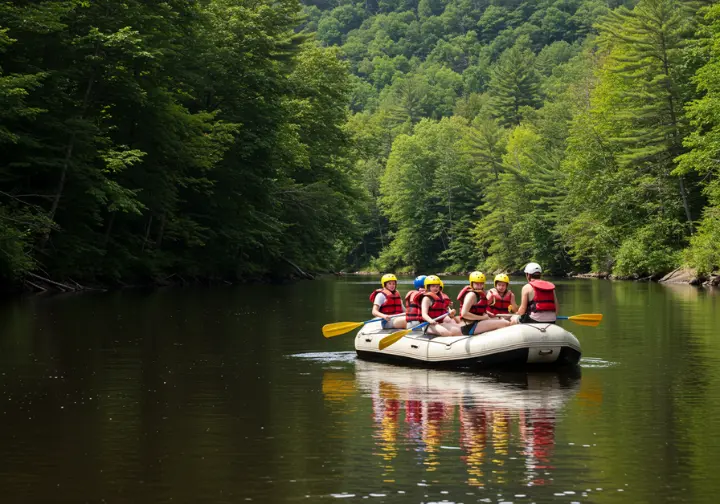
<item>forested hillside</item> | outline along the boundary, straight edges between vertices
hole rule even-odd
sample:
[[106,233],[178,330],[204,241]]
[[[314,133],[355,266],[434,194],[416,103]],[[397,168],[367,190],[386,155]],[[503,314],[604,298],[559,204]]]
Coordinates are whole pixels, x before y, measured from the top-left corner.
[[113,282],[161,281],[169,277],[234,280],[331,269],[412,270],[515,270],[532,258],[556,273],[606,271],[621,275],[654,275],[685,263],[707,272],[720,265],[720,185],[716,166],[720,149],[720,6],[679,0],[361,0],[209,0],[199,1],[48,0],[3,2],[0,11],[0,280],[22,280],[30,272],[49,278]]
[[353,71],[351,111],[347,129],[354,141],[357,168],[373,203],[364,221],[366,234],[350,259],[358,266],[370,265],[370,269],[515,270],[532,258],[557,273],[596,271],[643,276],[664,273],[685,262],[707,272],[720,264],[720,223],[716,159],[718,110],[713,105],[718,88],[718,6],[708,10],[709,3],[662,0],[631,2],[580,0],[440,0],[308,2],[307,25],[325,46],[340,46]]
[[184,1],[107,0],[15,1],[0,3],[0,279],[20,278],[29,271],[61,279],[131,282],[161,280],[173,274],[184,278],[251,278],[265,275],[286,276],[295,269],[287,261],[311,270],[331,268],[344,256],[343,241],[354,241],[358,197],[348,175],[351,165],[344,126],[349,92],[349,75],[333,49],[324,49],[296,29],[301,21],[301,6],[297,0],[252,1],[236,0]]

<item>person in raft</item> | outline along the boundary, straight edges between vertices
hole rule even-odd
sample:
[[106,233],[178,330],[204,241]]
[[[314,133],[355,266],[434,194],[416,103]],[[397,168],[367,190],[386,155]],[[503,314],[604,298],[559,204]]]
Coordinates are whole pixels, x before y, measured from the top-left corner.
[[[426,329],[427,333],[442,336],[458,335],[458,325],[452,322],[452,319],[455,315],[455,310],[451,309],[448,313],[449,304],[449,297],[443,296],[442,289],[443,284],[441,279],[435,275],[426,276],[424,283],[425,287],[425,291],[419,295],[422,319],[429,324]],[[444,314],[448,315],[441,321],[432,320]]]
[[421,294],[425,292],[424,282],[426,277],[425,275],[419,275],[414,280],[414,289],[408,292],[405,297],[405,307],[407,328],[412,328],[420,324],[423,320],[421,312],[420,299]]
[[492,315],[507,314],[517,312],[518,306],[516,302],[514,294],[509,288],[510,279],[507,274],[502,273],[495,276],[494,281],[494,287],[488,291],[486,297],[488,301],[487,312]]
[[554,284],[541,279],[542,273],[542,269],[539,264],[531,262],[527,264],[524,270],[528,284],[523,286],[521,294],[521,304],[517,311],[517,315],[512,318],[522,323],[555,323],[558,310],[558,303]]
[[406,327],[405,317],[393,316],[401,314],[405,312],[400,293],[397,289],[397,277],[393,274],[384,274],[381,279],[382,288],[372,292],[370,296],[370,300],[373,304],[372,311],[372,315],[378,318],[382,318],[382,329],[402,328]]
[[511,325],[510,321],[502,319],[494,319],[495,315],[487,311],[488,303],[487,295],[484,290],[484,286],[486,278],[482,272],[474,271],[469,276],[469,285],[465,286],[460,292],[457,299],[460,301],[460,316],[464,324],[461,328],[461,333],[465,335],[470,335],[479,334]]

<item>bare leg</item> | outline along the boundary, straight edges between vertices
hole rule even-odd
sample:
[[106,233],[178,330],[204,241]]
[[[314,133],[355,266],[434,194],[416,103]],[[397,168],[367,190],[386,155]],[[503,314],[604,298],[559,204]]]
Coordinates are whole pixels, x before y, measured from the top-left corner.
[[506,320],[496,319],[494,320],[483,320],[478,322],[475,327],[473,333],[475,335],[490,331],[501,328],[510,326],[511,324]]
[[457,336],[462,334],[460,330],[460,326],[453,324],[441,324],[437,324],[428,326],[427,333],[442,336]]
[[398,329],[405,329],[407,326],[406,317],[398,316],[400,317],[396,317],[391,320],[392,324],[392,327]]
[[454,318],[452,318],[448,316],[446,316],[442,321],[441,323],[447,325],[451,325],[462,324],[461,320],[459,316],[457,316]]

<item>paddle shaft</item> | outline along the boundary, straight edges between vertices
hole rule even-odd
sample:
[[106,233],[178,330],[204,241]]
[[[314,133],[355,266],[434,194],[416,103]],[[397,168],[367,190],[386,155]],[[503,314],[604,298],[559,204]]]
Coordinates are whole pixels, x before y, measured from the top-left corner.
[[[378,345],[379,350],[382,350],[398,341],[411,332],[422,328],[430,324],[429,322],[425,322],[411,329],[407,329],[395,332],[381,339]],[[435,321],[445,317],[448,313],[445,313],[433,319]]]
[[[430,322],[425,321],[427,322],[422,323],[415,327],[410,330],[414,331],[424,327],[430,324]],[[442,319],[450,313],[449,311],[437,317],[431,320],[436,321]]]
[[[381,321],[386,319],[380,318],[376,318],[363,322],[363,324],[364,324],[372,322]],[[405,316],[407,314],[404,312],[401,313],[393,315],[390,316],[391,319],[394,318],[401,316]]]
[[[382,318],[377,318],[362,322],[338,322],[324,325],[322,329],[324,337],[329,338],[343,334],[344,334],[364,325],[371,322],[382,321]],[[405,312],[390,316],[391,319],[397,317],[404,316]]]

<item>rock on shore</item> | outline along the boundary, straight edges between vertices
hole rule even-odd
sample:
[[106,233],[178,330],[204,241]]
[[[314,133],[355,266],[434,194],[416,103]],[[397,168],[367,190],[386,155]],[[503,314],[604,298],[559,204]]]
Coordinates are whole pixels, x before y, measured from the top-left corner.
[[660,280],[661,283],[678,284],[703,285],[710,286],[718,286],[720,283],[720,275],[712,274],[708,276],[702,275],[698,275],[697,271],[691,268],[684,268],[680,267],[666,275]]

